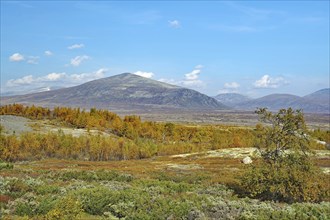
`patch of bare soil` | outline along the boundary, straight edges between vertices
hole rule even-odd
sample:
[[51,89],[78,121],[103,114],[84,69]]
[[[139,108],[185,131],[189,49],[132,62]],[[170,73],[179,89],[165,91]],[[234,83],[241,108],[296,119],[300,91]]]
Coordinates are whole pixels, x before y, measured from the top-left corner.
[[0,123],[2,127],[3,125],[4,130],[4,134],[19,134],[32,131],[32,129],[30,125],[33,123],[32,121],[24,117],[8,115],[0,115]]

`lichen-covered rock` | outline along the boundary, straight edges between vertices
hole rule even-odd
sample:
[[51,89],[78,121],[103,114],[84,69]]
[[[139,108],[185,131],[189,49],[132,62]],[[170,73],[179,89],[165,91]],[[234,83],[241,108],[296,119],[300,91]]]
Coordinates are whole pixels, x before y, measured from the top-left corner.
[[251,158],[248,156],[244,158],[243,158],[242,162],[245,164],[251,164],[253,162]]

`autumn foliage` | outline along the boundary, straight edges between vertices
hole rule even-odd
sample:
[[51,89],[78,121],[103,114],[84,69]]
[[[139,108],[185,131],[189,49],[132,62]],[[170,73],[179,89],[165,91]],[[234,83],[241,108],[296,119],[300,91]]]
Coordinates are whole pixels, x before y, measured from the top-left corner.
[[54,109],[32,106],[24,106],[20,104],[14,104],[0,107],[0,114],[14,115],[27,117],[36,120],[47,119],[52,123],[75,128],[83,128],[88,130],[95,129],[101,132],[97,135],[91,135],[75,136],[67,134],[60,130],[57,132],[32,132],[23,134],[19,137],[14,135],[1,135],[0,158],[7,161],[28,160],[53,157],[60,158],[80,159],[97,161],[116,160],[139,159],[160,155],[166,155],[195,152],[206,150],[212,150],[231,147],[252,147],[254,142],[254,134],[252,129],[217,125],[208,125],[190,126],[171,123],[159,123],[148,121],[142,121],[139,116],[132,115],[121,118],[118,115],[107,110],[100,110],[93,108],[88,111],[78,108],[56,107]]
[[319,202],[323,200],[329,199],[329,192],[328,177],[323,174],[318,167],[314,166],[310,158],[312,151],[309,144],[310,140],[302,112],[289,108],[287,109],[282,109],[277,113],[270,112],[265,109],[258,109],[256,112],[264,125],[257,125],[256,132],[257,140],[256,145],[261,155],[261,162],[256,165],[251,165],[242,179],[242,187],[247,191],[250,196],[268,200],[281,201],[290,203],[297,202]]

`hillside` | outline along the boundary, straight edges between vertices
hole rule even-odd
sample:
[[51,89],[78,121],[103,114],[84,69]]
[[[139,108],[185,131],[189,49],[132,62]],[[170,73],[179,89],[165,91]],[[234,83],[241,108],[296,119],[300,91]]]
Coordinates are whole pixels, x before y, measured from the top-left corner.
[[322,89],[310,94],[303,97],[304,99],[309,101],[318,105],[321,105],[328,108],[329,110],[330,100],[330,88],[325,88],[327,89]]
[[316,101],[312,101],[303,97],[301,97],[289,94],[272,94],[263,97],[245,102],[239,103],[235,106],[238,109],[252,110],[257,108],[259,107],[263,107],[267,108],[271,110],[278,110],[282,108],[288,108],[290,107],[294,109],[301,109],[305,112],[324,113],[328,113],[329,111],[329,106],[323,105]]
[[273,94],[262,97],[261,98],[253,99],[243,95],[235,93],[220,94],[214,97],[216,99],[220,102],[234,109],[239,110],[254,110],[257,108],[267,108],[274,111],[284,108],[288,108],[301,109],[307,113],[330,113],[330,89],[326,88],[307,95],[302,97],[290,94]]
[[213,109],[226,109],[227,107],[214,99],[198,92],[193,90],[176,86],[128,73],[117,75],[88,82],[78,86],[56,90],[18,96],[6,97],[2,97],[2,104],[17,103],[42,105],[43,106],[66,106],[88,108],[92,107],[110,109],[114,110],[127,109],[204,109],[208,110]]
[[298,96],[287,94],[272,94],[263,97],[244,102],[240,103],[239,103],[235,106],[240,109],[254,109],[258,107],[264,107],[269,109],[276,110],[282,108],[292,107],[295,108],[295,106],[291,106],[295,103],[301,98]]
[[213,98],[217,99],[220,102],[228,106],[233,107],[238,104],[244,102],[246,102],[252,100],[252,99],[246,96],[236,93],[225,93],[223,94],[219,94]]
[[[201,126],[189,124],[161,123],[140,120],[139,116],[128,116],[123,119],[108,111],[96,110],[89,112],[60,107],[50,111],[46,108],[15,105],[0,107],[0,119],[3,130],[0,134],[2,146],[0,157],[0,177],[2,184],[1,204],[5,219],[21,219],[27,216],[31,219],[154,219],[214,219],[268,219],[268,215],[274,220],[279,216],[283,219],[295,219],[301,213],[307,216],[320,216],[329,219],[329,202],[324,195],[328,195],[329,151],[317,150],[310,156],[313,162],[322,168],[323,174],[314,179],[307,175],[303,176],[301,182],[307,179],[307,184],[320,184],[322,192],[313,194],[321,203],[292,203],[266,201],[248,198],[245,190],[242,186],[242,176],[248,167],[244,162],[248,157],[253,164],[253,174],[260,161],[260,155],[254,145],[257,136],[251,127],[240,126],[210,125]],[[316,130],[312,133],[318,137],[325,137],[327,131]],[[239,186],[238,190],[233,191],[232,186]],[[20,132],[14,132],[18,127]]]

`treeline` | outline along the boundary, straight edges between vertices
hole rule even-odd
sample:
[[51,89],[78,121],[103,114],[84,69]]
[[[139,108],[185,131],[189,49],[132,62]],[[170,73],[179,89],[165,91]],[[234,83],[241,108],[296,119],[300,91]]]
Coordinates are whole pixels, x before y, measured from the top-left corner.
[[18,137],[14,135],[0,135],[0,159],[7,161],[34,160],[45,158],[73,159],[99,161],[112,160],[141,159],[142,158],[150,157],[157,154],[162,154],[162,147],[146,142],[139,144],[137,144],[128,139],[122,138],[114,138],[109,136],[91,135],[83,135],[76,137],[64,133],[60,129],[59,132],[55,133],[50,132],[46,134],[34,133],[31,132],[25,133]]
[[[0,107],[0,114],[23,116],[32,119],[47,119],[56,121],[75,128],[96,129],[121,137],[127,138],[131,140],[145,139],[149,139],[157,143],[162,143],[185,142],[197,144],[207,144],[211,142],[213,145],[223,145],[221,147],[249,147],[253,142],[253,131],[248,129],[223,126],[191,126],[179,125],[171,123],[159,123],[148,121],[142,122],[140,117],[134,115],[130,116],[126,116],[122,119],[118,115],[107,110],[98,110],[93,108],[88,111],[82,110],[79,108],[55,107],[52,111],[48,108],[32,106],[24,106],[20,104],[13,104]],[[215,146],[213,148],[220,148]]]
[[57,158],[80,159],[97,161],[110,160],[115,160],[138,159],[161,155],[167,155],[196,152],[206,150],[213,150],[231,147],[253,147],[255,142],[255,135],[253,129],[216,125],[194,126],[181,125],[170,123],[159,123],[147,121],[141,121],[140,117],[136,116],[125,116],[123,119],[116,114],[106,110],[100,110],[93,108],[88,111],[78,108],[56,107],[52,109],[34,106],[26,106],[19,104],[0,106],[0,114],[23,116],[32,119],[46,119],[56,124],[60,124],[74,128],[95,129],[105,132],[110,135],[83,135],[79,137],[75,137],[64,133],[60,131],[57,133],[25,133],[18,137],[14,135],[5,135],[1,133],[0,159],[11,161],[36,159],[53,157]]
[[241,143],[237,138],[232,139],[224,133],[217,136],[218,140],[212,140],[204,144],[180,141],[171,143],[167,142],[157,143],[151,139],[139,138],[132,140],[127,138],[121,137],[101,135],[83,135],[76,137],[70,134],[65,134],[61,129],[57,132],[42,133],[28,132],[24,133],[19,136],[13,135],[5,135],[1,133],[0,138],[0,159],[7,161],[34,160],[45,158],[74,159],[95,161],[118,160],[138,159],[149,158],[153,156],[160,156],[196,152],[206,150],[224,148],[229,146],[233,147]]

